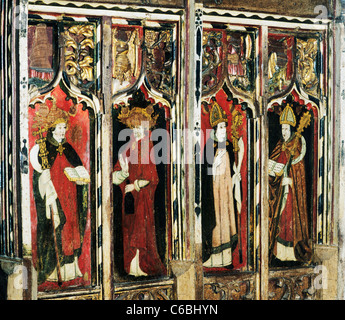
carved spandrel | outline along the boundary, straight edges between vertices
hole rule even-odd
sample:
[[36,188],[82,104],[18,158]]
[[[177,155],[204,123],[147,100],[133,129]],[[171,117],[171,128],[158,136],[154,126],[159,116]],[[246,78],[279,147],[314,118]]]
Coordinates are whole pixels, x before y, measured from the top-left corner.
[[[204,29],[203,34],[202,48],[203,52],[202,77],[202,83],[203,97],[214,95],[219,91],[225,82],[232,87],[230,89],[240,96],[253,98],[255,87],[256,70],[255,65],[256,61],[255,48],[256,37],[254,32],[237,31],[226,29],[225,24],[222,30],[215,27],[211,29]],[[217,27],[222,28],[218,24]]]
[[95,74],[94,73],[94,63],[93,52],[95,47],[94,38],[94,25],[75,25],[66,29],[64,35],[64,42],[65,50],[64,55],[65,63],[64,68],[71,82],[76,86],[82,89],[90,89],[94,83]]
[[124,90],[133,85],[137,80],[140,73],[141,65],[139,57],[141,54],[140,46],[141,42],[140,37],[140,33],[138,28],[126,28],[117,26],[112,30],[113,48],[113,91],[114,95],[118,91]]
[[29,78],[29,93],[33,90],[42,88],[48,85],[54,78],[56,71],[53,66],[54,65],[53,48],[53,27],[49,27],[45,24],[41,23],[36,26],[34,25],[29,25],[28,30],[28,56]]
[[167,28],[169,29],[159,30],[145,29],[145,40],[144,44],[146,53],[144,56],[146,67],[146,72],[147,78],[151,86],[156,90],[170,97],[172,96],[175,89],[175,81],[173,68],[175,52],[173,35],[173,29]]
[[293,59],[294,45],[294,38],[286,35],[282,35],[270,34],[268,39],[269,43],[268,50],[269,57],[268,58],[268,88],[270,96],[275,96],[287,91],[291,84],[294,79],[294,63]]
[[203,32],[203,57],[202,74],[203,78],[202,80],[203,88],[202,86],[203,95],[207,95],[214,91],[221,79],[222,75],[222,67],[222,39],[223,35],[222,32],[211,31]]
[[298,80],[301,84],[304,90],[308,93],[313,95],[317,95],[319,85],[319,81],[316,70],[315,65],[316,67],[316,61],[318,54],[318,43],[317,39],[312,38],[307,40],[297,39],[297,51],[296,53],[298,61],[297,68],[298,66]]
[[255,37],[254,33],[238,32],[227,32],[227,72],[231,85],[242,94],[252,94],[255,88],[256,69],[255,68]]

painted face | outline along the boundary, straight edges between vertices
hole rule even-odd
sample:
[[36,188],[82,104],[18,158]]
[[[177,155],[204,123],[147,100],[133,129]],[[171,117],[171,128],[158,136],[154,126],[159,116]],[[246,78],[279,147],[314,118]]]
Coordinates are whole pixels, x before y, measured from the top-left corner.
[[141,126],[137,126],[133,128],[133,132],[134,136],[137,140],[139,140],[144,137],[145,133],[145,129],[143,125],[139,125]]
[[226,127],[226,123],[224,122],[222,122],[217,125],[216,136],[216,137],[219,142],[223,142],[226,141],[227,136]]
[[65,137],[66,131],[67,128],[66,123],[61,123],[57,124],[53,132],[53,136],[55,140],[60,144]]
[[285,142],[286,141],[291,137],[291,132],[290,125],[288,124],[282,124],[282,136]]

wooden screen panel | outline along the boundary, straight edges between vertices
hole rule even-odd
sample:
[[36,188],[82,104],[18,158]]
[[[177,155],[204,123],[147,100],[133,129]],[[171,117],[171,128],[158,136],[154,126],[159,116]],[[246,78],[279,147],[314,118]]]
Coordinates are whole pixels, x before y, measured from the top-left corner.
[[[278,31],[273,31],[269,36],[269,70],[276,70],[270,74],[269,84],[271,89],[268,112],[269,128],[269,199],[270,207],[269,220],[269,231],[270,235],[269,246],[270,263],[271,267],[294,267],[312,263],[314,245],[323,241],[322,236],[327,228],[324,224],[320,222],[320,217],[324,217],[323,200],[324,187],[322,183],[324,160],[323,153],[324,133],[324,120],[322,115],[325,109],[321,99],[321,92],[325,92],[325,84],[323,76],[326,57],[323,50],[322,36],[318,33],[311,33],[297,34],[289,33],[283,34]],[[325,226],[323,231],[319,230],[321,225]]]
[[161,27],[150,27],[150,23],[144,27],[137,22],[136,25],[113,25],[113,87],[113,136],[114,146],[113,150],[114,218],[114,244],[115,274],[116,282],[133,281],[141,281],[152,278],[161,279],[170,275],[169,261],[172,257],[172,202],[174,198],[173,183],[176,179],[171,173],[172,135],[171,115],[175,112],[176,70],[177,57],[176,38],[176,24],[160,23]]
[[[269,137],[270,154],[269,159],[270,190],[269,194],[270,208],[270,250],[271,266],[283,265],[288,266],[299,265],[311,262],[312,252],[312,243],[315,239],[314,228],[317,205],[315,206],[317,179],[315,169],[318,165],[318,143],[317,139],[318,121],[318,111],[315,105],[300,98],[296,91],[282,100],[281,104],[274,103],[269,112]],[[294,118],[290,123],[285,119],[285,115]],[[274,164],[284,164],[280,170]],[[285,182],[291,183],[286,186]]]
[[[38,271],[39,289],[43,291],[62,288],[78,285],[91,285],[91,266],[90,261],[91,251],[90,242],[91,238],[90,217],[89,174],[81,179],[75,171],[75,176],[67,176],[65,168],[83,168],[90,173],[90,149],[89,144],[90,128],[89,113],[82,110],[82,105],[72,105],[70,101],[66,101],[66,96],[59,86],[52,91],[52,100],[47,99],[41,104],[36,104],[35,109],[31,109],[29,125],[31,129],[31,134],[29,143],[30,151],[30,176],[33,188],[31,195],[32,218],[33,260]],[[53,123],[59,120],[60,114],[67,119],[67,126],[61,129],[58,123],[49,128],[45,134],[39,135],[36,130],[39,118],[46,113],[46,118],[54,116]],[[54,187],[56,194],[50,204],[48,190],[44,190],[43,181],[45,173],[49,175],[45,185]],[[50,168],[43,169],[43,157],[44,142]],[[62,143],[56,143],[55,130],[64,130]],[[69,116],[68,112],[71,108],[75,108],[75,116]],[[56,247],[58,251],[60,263],[57,265]],[[78,271],[69,273],[70,268]],[[62,275],[58,280],[58,273]],[[39,163],[42,167],[40,172]]]
[[[202,93],[201,130],[203,134],[201,149],[203,165],[201,169],[203,257],[204,272],[219,274],[239,270],[243,271],[253,270],[254,238],[254,232],[253,228],[255,211],[253,189],[254,178],[253,161],[254,150],[253,129],[253,119],[256,87],[256,42],[257,36],[254,28],[247,31],[240,31],[214,22],[215,27],[203,29],[203,48]],[[217,181],[218,174],[214,174],[215,159],[222,149],[227,150],[220,163],[229,161],[229,170],[225,174],[226,178],[220,185]],[[222,123],[226,125],[226,140],[222,148],[216,135],[217,127]],[[225,194],[226,190],[232,190]]]
[[[96,192],[95,170],[96,166],[95,150],[96,140],[95,129],[96,97],[92,95],[98,83],[95,71],[95,38],[96,24],[73,23],[73,17],[67,22],[46,21],[35,16],[34,22],[30,24],[29,51],[29,79],[31,97],[28,114],[29,118],[29,159],[31,224],[32,230],[32,257],[34,266],[38,274],[38,292],[61,291],[74,287],[82,288],[90,287],[96,283],[95,252]],[[58,46],[60,40],[64,45]]]

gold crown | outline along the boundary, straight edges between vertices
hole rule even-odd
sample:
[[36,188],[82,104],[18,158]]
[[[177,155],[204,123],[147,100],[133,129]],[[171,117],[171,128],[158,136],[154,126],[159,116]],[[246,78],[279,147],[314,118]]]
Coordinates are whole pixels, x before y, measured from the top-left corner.
[[119,121],[127,126],[132,129],[135,127],[139,126],[144,122],[148,122],[149,124],[149,129],[153,128],[156,124],[158,117],[158,115],[154,116],[152,116],[154,111],[153,106],[151,103],[150,105],[145,108],[137,107],[135,107],[131,109],[127,106],[122,107],[120,113],[118,117]]
[[63,114],[62,117],[55,120],[50,126],[50,128],[57,127],[55,126],[61,123],[65,123],[67,127],[68,125],[69,127],[69,122],[67,118],[63,117],[65,116]]
[[[41,128],[41,131],[44,132],[50,128],[54,128],[57,124],[62,123],[66,123],[67,129],[69,125],[69,113],[57,107],[56,99],[53,97],[49,97],[42,103],[40,103],[40,108],[36,112],[34,118],[34,123],[32,127],[33,129],[37,128]],[[52,104],[51,109],[47,104],[46,100],[50,100]]]
[[228,120],[227,116],[225,112],[219,105],[216,101],[214,101],[210,115],[210,123],[213,129],[215,127],[220,123],[223,122],[228,122]]
[[292,109],[290,104],[287,104],[287,105],[284,109],[280,116],[280,124],[288,124],[294,127],[296,126],[296,118],[294,113]]

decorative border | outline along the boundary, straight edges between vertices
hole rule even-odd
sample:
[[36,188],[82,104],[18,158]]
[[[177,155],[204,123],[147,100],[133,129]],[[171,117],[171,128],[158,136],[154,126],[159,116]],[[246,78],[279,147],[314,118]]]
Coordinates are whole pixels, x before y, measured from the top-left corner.
[[[29,3],[29,10],[33,11],[61,13],[77,13],[82,15],[95,16],[107,16],[111,17],[120,16],[123,18],[129,18],[138,17],[150,19],[147,15],[149,14],[158,15],[165,14],[176,15],[183,15],[185,11],[181,8],[174,8],[144,7],[138,6],[134,4],[130,5],[112,4],[85,2],[66,1],[46,0],[34,1],[36,0],[31,0]],[[166,18],[160,18],[160,20],[167,19]]]
[[216,16],[227,19],[232,18],[240,19],[240,24],[247,24],[247,19],[260,21],[258,24],[262,25],[264,23],[265,25],[269,24],[276,25],[276,22],[285,23],[284,27],[287,27],[286,23],[293,24],[299,24],[301,28],[305,28],[305,26],[300,24],[306,24],[309,25],[309,28],[313,25],[319,26],[320,29],[325,29],[331,21],[330,19],[305,18],[299,17],[280,15],[265,13],[250,12],[244,11],[229,10],[210,8],[204,8],[204,14],[208,16]]

